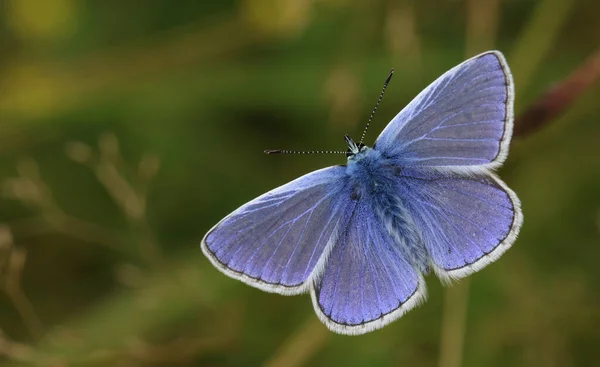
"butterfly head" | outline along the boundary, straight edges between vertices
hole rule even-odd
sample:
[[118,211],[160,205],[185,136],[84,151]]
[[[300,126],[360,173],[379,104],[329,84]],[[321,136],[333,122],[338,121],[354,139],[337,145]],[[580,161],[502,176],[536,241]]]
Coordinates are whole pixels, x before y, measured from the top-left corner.
[[364,151],[367,147],[363,144],[361,143],[357,144],[347,135],[345,135],[344,138],[348,147],[348,149],[346,155],[349,158],[354,156]]

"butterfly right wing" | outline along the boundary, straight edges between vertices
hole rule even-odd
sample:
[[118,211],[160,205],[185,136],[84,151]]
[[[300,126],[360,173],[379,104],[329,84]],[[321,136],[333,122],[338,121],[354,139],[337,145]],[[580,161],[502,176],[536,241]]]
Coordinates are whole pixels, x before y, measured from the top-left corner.
[[308,290],[309,279],[323,267],[324,260],[340,232],[345,228],[356,203],[350,198],[344,166],[333,166],[310,173],[271,191],[247,203],[221,221],[206,234],[201,245],[203,252],[220,271],[229,276],[265,291],[288,295],[303,293]]

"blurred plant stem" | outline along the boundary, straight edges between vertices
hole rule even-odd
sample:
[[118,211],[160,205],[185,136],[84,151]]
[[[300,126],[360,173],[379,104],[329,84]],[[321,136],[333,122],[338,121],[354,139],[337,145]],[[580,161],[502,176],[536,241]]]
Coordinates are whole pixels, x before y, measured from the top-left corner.
[[285,341],[268,361],[264,365],[268,367],[294,367],[306,365],[314,354],[323,347],[332,334],[314,315],[311,315],[301,327],[296,331]]
[[[144,287],[136,290],[127,289],[116,293],[98,304],[87,312],[75,317],[66,326],[58,327],[46,334],[31,353],[21,357],[20,361],[38,365],[45,363],[49,357],[62,359],[65,363],[86,364],[95,361],[99,366],[101,361],[114,360],[115,356],[135,356],[139,349],[134,348],[144,336],[163,329],[164,325],[169,325],[190,315],[201,315],[206,313],[228,293],[228,287],[234,285],[221,276],[209,277],[197,263],[188,259],[197,259],[195,250],[174,260],[168,267],[168,271],[160,272],[149,276],[149,280]],[[202,329],[206,335],[197,337],[190,347],[217,343],[221,346],[227,345],[234,335],[236,329],[227,324],[232,317],[229,313],[213,320],[205,320],[206,326]],[[217,324],[210,328],[211,323]],[[209,335],[212,341],[208,340]]]
[[112,133],[103,133],[98,140],[98,152],[81,142],[70,142],[66,148],[66,154],[72,160],[88,167],[94,171],[99,181],[122,211],[131,226],[131,233],[137,234],[133,240],[137,243],[140,257],[147,265],[155,269],[161,268],[164,264],[160,247],[146,217],[146,205],[148,190],[148,183],[157,174],[160,164],[158,158],[146,155],[139,164],[137,170],[132,169],[125,161],[121,154],[117,137]]
[[76,218],[65,213],[55,200],[50,189],[40,175],[37,163],[31,159],[23,159],[17,163],[18,176],[4,180],[2,190],[3,196],[7,198],[17,200],[38,212],[38,216],[33,218],[13,220],[8,224],[16,237],[21,238],[46,233],[53,230],[88,242],[101,245],[117,251],[124,251],[124,236],[116,231]]
[[125,234],[68,215],[61,211],[46,212],[42,213],[40,217],[21,219],[11,221],[9,225],[17,237],[24,238],[47,233],[53,231],[93,244],[104,246],[112,250],[121,252],[125,251]]
[[124,176],[123,172],[118,168],[119,164],[122,160],[118,150],[118,146],[116,138],[113,134],[105,134],[100,140],[111,140],[110,144],[115,146],[109,149],[105,147],[109,143],[105,142],[100,144],[100,156],[96,163],[89,163],[96,173],[98,179],[122,210],[130,224],[132,233],[136,233],[138,248],[141,257],[146,264],[155,268],[160,268],[163,262],[160,248],[151,229],[146,220],[146,199],[145,195],[137,190]]
[[14,246],[12,233],[8,226],[0,226],[0,289],[6,294],[21,317],[32,338],[37,341],[42,335],[43,331],[43,325],[41,320],[35,311],[33,305],[23,290],[22,285],[22,276],[27,254],[24,248]]
[[599,48],[563,80],[550,89],[541,97],[536,101],[528,106],[518,117],[515,122],[514,136],[521,137],[527,136],[559,116],[567,109],[586,91],[595,83],[600,79],[600,48]]
[[468,304],[468,297],[470,285],[470,280],[465,278],[445,290],[443,320],[441,338],[441,347],[438,367],[458,367],[463,365],[462,360],[464,340],[466,331],[467,312]]
[[43,330],[43,325],[41,320],[35,311],[33,305],[22,289],[21,280],[26,258],[26,251],[23,249],[15,249],[11,257],[8,270],[5,276],[4,287],[5,292],[19,313],[34,340],[38,340],[42,336]]
[[551,50],[559,34],[559,32],[569,18],[570,12],[574,2],[573,0],[541,0],[536,8],[530,20],[525,23],[525,28],[522,33],[518,38],[512,53],[509,57],[511,68],[518,93],[522,93],[527,89],[529,82],[533,79],[533,75],[538,69],[540,64]]

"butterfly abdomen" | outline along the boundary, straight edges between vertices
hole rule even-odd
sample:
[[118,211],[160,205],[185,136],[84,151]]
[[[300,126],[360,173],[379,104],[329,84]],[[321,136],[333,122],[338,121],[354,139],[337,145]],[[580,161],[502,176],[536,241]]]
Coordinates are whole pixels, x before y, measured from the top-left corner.
[[375,201],[375,211],[385,226],[388,232],[398,246],[406,259],[422,272],[427,273],[428,269],[429,258],[427,251],[417,227],[412,218],[399,198],[395,194],[389,197],[383,198],[382,202]]

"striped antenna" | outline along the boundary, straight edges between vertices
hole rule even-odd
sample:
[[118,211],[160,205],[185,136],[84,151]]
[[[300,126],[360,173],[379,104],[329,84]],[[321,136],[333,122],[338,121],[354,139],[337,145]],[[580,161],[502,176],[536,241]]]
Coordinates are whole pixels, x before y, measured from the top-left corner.
[[[379,106],[382,101],[383,96],[390,81],[394,72],[393,67],[389,72],[389,73],[385,81],[381,92],[377,102],[369,118],[366,126],[360,139],[359,144],[355,144],[348,136],[345,136],[347,143],[349,138],[356,149],[360,149],[359,148],[364,145],[362,144],[365,137],[368,129],[373,118]],[[352,152],[346,151],[339,151],[323,150],[319,151],[315,150],[311,151],[304,151],[282,150],[276,149],[278,150],[265,150],[264,153],[267,154],[352,154]]]
[[394,71],[393,67],[389,72],[389,73],[385,81],[381,92],[377,102],[369,118],[366,126],[359,142],[359,145],[363,143],[365,137],[368,129],[373,118],[382,100],[384,94],[389,83],[390,82],[394,72]]
[[265,150],[264,153],[267,154],[345,154],[348,152],[344,151],[323,151],[325,150],[319,151],[302,151],[282,150]]

